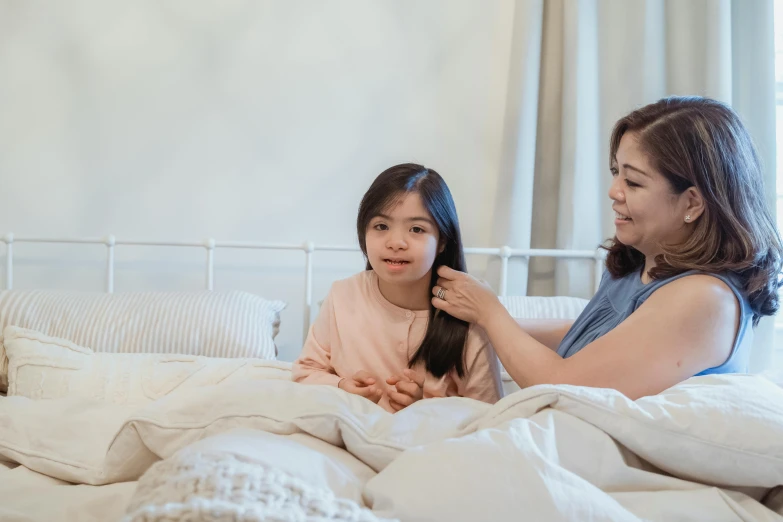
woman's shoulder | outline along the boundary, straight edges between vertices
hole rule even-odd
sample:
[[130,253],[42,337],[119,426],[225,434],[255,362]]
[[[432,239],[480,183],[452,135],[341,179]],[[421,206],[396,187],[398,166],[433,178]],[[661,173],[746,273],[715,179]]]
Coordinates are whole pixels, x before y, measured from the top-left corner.
[[605,271],[597,294],[608,294],[612,296],[622,295],[637,300],[637,306],[641,304],[654,294],[658,294],[663,289],[668,288],[664,295],[688,292],[692,294],[717,296],[725,294],[724,298],[729,297],[735,298],[741,302],[745,301],[744,285],[739,276],[733,272],[717,273],[695,270],[689,270],[673,276],[653,280],[647,283],[642,282],[640,270],[621,276],[612,276],[609,272]]
[[743,320],[748,317],[750,313],[749,303],[742,290],[742,282],[730,274],[714,274],[698,271],[685,272],[669,278],[654,280],[646,283],[642,281],[640,271],[617,277],[606,272],[598,290],[574,325],[595,324],[596,328],[605,330],[628,318],[643,307],[645,315],[651,318],[660,314],[669,317],[673,310],[678,310],[678,318],[686,322],[697,322],[719,317],[729,321],[734,321],[738,310]]
[[729,279],[706,273],[691,273],[677,278],[656,290],[634,315],[638,315],[636,326],[638,331],[673,339],[680,338],[685,342],[675,343],[673,349],[680,350],[686,345],[691,356],[699,353],[708,363],[706,368],[717,368],[726,363],[743,340],[751,318],[746,299],[734,288]]
[[652,304],[666,308],[675,306],[680,309],[690,317],[696,315],[713,318],[718,321],[721,317],[728,319],[735,317],[738,306],[741,310],[746,300],[737,284],[729,276],[699,272],[690,272],[670,281],[656,289],[646,301]]
[[745,284],[739,275],[733,272],[711,272],[696,270],[690,270],[656,282],[655,287],[656,292],[667,289],[663,294],[676,294],[684,297],[697,298],[701,296],[706,298],[736,300],[742,303],[747,300],[745,293]]
[[733,287],[737,286],[728,276],[720,274],[713,274],[697,271],[686,272],[662,287],[670,286],[670,288],[676,288],[679,292],[686,291],[697,294],[728,293],[733,294]]

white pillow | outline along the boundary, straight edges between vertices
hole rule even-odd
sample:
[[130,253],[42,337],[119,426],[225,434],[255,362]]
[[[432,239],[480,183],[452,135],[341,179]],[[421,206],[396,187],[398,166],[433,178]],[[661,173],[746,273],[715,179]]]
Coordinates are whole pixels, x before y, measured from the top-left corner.
[[230,358],[214,358],[186,355],[97,353],[66,340],[48,336],[31,330],[10,326],[4,329],[5,346],[8,362],[8,396],[22,396],[32,399],[53,399],[67,397],[79,397],[134,406],[148,403],[173,391],[244,380],[274,379],[291,380],[291,363],[258,359]]
[[539,296],[507,296],[498,298],[514,319],[570,319],[575,320],[584,309],[589,301],[581,298],[562,296],[547,297]]
[[[0,333],[9,325],[35,330],[47,335],[64,338],[98,352],[123,353],[154,353],[183,354],[218,357],[234,357],[275,359],[277,352],[274,341],[280,322],[280,313],[287,304],[281,301],[271,301],[246,292],[138,292],[113,294],[84,292],[26,290],[0,291]],[[0,391],[7,385],[0,336]]]

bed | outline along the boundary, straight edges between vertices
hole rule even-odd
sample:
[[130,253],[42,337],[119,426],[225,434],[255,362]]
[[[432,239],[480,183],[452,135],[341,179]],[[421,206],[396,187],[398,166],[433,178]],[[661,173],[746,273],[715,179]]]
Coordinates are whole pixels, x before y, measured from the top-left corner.
[[[214,290],[210,258],[214,248],[238,246],[214,241],[201,242],[207,253],[206,289],[193,292],[112,292],[112,248],[121,241],[102,239],[107,248],[106,293],[6,290],[0,293],[0,387],[8,395],[0,398],[0,521],[336,520],[357,521],[650,520],[783,521],[783,390],[773,374],[695,377],[657,396],[631,401],[615,391],[567,386],[538,386],[519,391],[506,375],[504,398],[493,406],[460,397],[422,401],[394,415],[336,388],[298,385],[290,381],[290,363],[276,359],[274,339],[281,327],[280,313],[286,304],[269,296]],[[514,318],[574,318],[587,301],[571,297],[500,296]],[[318,301],[308,283],[313,259],[305,263],[305,303],[309,309],[298,328],[306,328]],[[539,253],[505,248],[483,250],[502,259]],[[599,253],[542,251],[542,255],[583,256],[600,264]],[[12,288],[13,248],[8,248],[6,283]],[[297,247],[307,256],[320,247],[307,243]]]

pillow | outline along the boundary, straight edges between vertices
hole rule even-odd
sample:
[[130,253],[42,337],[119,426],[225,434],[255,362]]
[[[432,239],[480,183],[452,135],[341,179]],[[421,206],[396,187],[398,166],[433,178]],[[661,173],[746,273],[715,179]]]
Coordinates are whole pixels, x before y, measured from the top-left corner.
[[562,296],[547,297],[537,296],[507,296],[498,298],[514,319],[570,319],[575,320],[584,309],[589,301],[581,298]]
[[[135,292],[114,294],[83,292],[27,290],[0,291],[0,333],[9,325],[35,330],[47,335],[65,338],[81,346],[87,346],[98,352],[121,353],[167,353],[232,358],[248,358],[276,359],[277,351],[274,342],[280,323],[280,313],[287,304],[281,301],[270,301],[249,293],[237,291],[223,292]],[[0,391],[6,388],[6,371],[0,346]]]
[[164,396],[173,391],[243,380],[276,379],[291,380],[291,363],[258,359],[232,358],[214,358],[192,355],[95,353],[91,349],[77,345],[67,340],[52,337],[30,330],[8,325],[4,331],[4,342],[8,363],[8,396],[22,396],[32,399],[53,399],[67,397],[78,397],[134,406],[145,404]]
[[[562,296],[547,297],[541,296],[507,296],[498,298],[512,317],[517,320],[536,319],[564,319],[575,320],[584,309],[589,301],[581,298]],[[501,377],[504,394],[508,395],[519,390],[519,387],[501,365],[502,372]]]

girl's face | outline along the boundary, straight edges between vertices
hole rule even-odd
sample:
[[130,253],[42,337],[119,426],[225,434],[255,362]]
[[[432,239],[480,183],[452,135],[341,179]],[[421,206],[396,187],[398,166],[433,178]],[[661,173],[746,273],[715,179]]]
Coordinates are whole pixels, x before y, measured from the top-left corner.
[[661,245],[677,244],[685,240],[689,234],[688,225],[685,216],[691,221],[698,217],[698,212],[691,210],[690,200],[693,190],[687,190],[681,195],[673,194],[671,187],[666,178],[652,167],[646,155],[641,149],[635,136],[629,133],[622,136],[612,169],[614,179],[610,187],[609,193],[616,215],[615,223],[617,239],[622,243],[635,248],[648,257],[656,256],[661,251]]
[[366,247],[368,261],[381,280],[389,284],[406,285],[420,282],[424,279],[429,282],[434,261],[439,251],[439,233],[434,221],[424,206],[418,193],[407,193],[382,213],[372,218],[366,231]]

